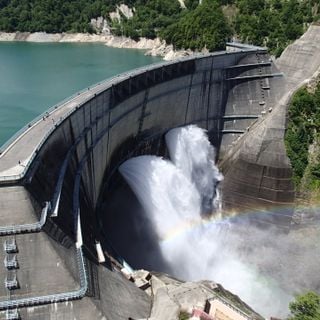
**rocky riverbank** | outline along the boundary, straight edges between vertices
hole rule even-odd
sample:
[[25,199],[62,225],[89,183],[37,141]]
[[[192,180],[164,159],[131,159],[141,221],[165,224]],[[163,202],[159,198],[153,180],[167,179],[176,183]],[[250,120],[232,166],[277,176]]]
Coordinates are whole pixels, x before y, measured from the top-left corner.
[[38,42],[48,43],[49,42],[74,43],[102,43],[110,47],[146,50],[146,55],[161,56],[165,60],[173,60],[185,56],[191,55],[194,53],[190,50],[183,50],[175,51],[172,45],[168,45],[163,41],[158,38],[154,39],[150,39],[142,38],[138,41],[125,37],[119,37],[111,35],[80,33],[66,33],[48,34],[44,32],[28,33],[30,32],[20,32],[10,33],[0,32],[0,41],[15,41]]

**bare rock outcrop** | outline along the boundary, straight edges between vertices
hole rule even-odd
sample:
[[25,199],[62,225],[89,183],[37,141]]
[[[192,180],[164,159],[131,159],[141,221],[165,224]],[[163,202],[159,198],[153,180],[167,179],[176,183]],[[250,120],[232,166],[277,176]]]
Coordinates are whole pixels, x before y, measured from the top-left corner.
[[112,35],[107,20],[101,17],[91,20],[91,24],[97,32],[97,34],[81,33],[62,33],[50,34],[43,32],[34,32],[36,33],[22,32],[10,33],[0,32],[0,41],[16,41],[37,42],[41,42],[45,43],[50,42],[76,43],[80,42],[87,43],[103,43],[108,46],[112,47],[121,48],[146,50],[146,55],[155,56],[161,56],[165,60],[172,60],[195,54],[190,50],[174,50],[173,45],[167,45],[165,41],[160,40],[159,38],[149,39],[143,37],[136,41],[127,37],[121,37]]
[[113,20],[117,20],[119,23],[121,20],[121,15],[128,19],[132,18],[134,13],[134,8],[131,8],[124,4],[123,4],[116,6],[116,10],[115,12],[111,12],[109,15],[112,21]]
[[111,35],[111,29],[108,23],[107,19],[106,19],[102,17],[99,17],[95,19],[91,19],[90,23],[92,27],[96,32],[98,34]]

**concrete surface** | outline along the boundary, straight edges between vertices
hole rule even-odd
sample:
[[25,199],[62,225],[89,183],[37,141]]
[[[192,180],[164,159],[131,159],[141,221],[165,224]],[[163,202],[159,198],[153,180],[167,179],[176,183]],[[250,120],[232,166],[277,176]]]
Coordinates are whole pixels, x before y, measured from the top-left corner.
[[312,78],[319,69],[320,63],[320,25],[311,25],[305,34],[299,39],[285,49],[280,58],[276,60],[276,64],[281,71],[284,72],[286,80],[289,90],[294,90],[305,81]]
[[[7,226],[21,224],[32,223],[38,221],[39,219],[41,209],[37,206],[35,201],[32,200],[32,198],[26,189],[22,186],[14,186],[10,187],[0,187],[0,212],[3,212],[0,215],[0,226]],[[2,214],[7,213],[9,214]]]
[[[264,100],[272,102],[263,107],[266,114],[260,119],[241,137],[235,137],[232,148],[229,148],[221,162],[221,166],[224,168],[225,178],[222,184],[222,188],[224,207],[228,209],[238,208],[240,212],[249,212],[261,210],[260,220],[281,225],[285,228],[289,227],[292,217],[295,192],[293,183],[291,179],[292,174],[290,162],[286,154],[284,139],[286,124],[287,107],[293,92],[303,84],[308,82],[317,72],[320,66],[319,44],[320,32],[320,26],[311,26],[305,34],[286,49],[273,67],[275,73],[278,67],[284,74],[284,79],[278,78],[277,81],[261,83],[261,88],[266,86],[269,88],[264,95]],[[277,207],[282,207],[281,215],[277,212]],[[266,214],[262,213],[269,208],[272,209]],[[244,90],[244,94],[248,91]]]
[[[82,93],[54,110],[45,120],[41,119],[3,150],[0,159],[0,189],[1,222],[6,225],[33,221],[39,214],[36,208],[41,208],[44,201],[50,201],[53,208],[57,208],[57,217],[49,217],[44,229],[39,233],[16,235],[21,265],[17,272],[21,286],[13,295],[34,295],[74,289],[79,286],[73,253],[73,242],[79,239],[78,216],[82,229],[83,244],[87,257],[87,271],[89,282],[88,297],[68,304],[21,309],[21,313],[27,319],[88,319],[88,313],[95,319],[121,320],[130,317],[147,318],[150,314],[151,298],[121,275],[107,269],[112,269],[110,261],[98,266],[95,245],[97,240],[106,245],[105,250],[117,256],[112,247],[107,245],[108,235],[104,233],[98,209],[108,191],[116,182],[113,175],[119,164],[131,156],[146,153],[163,154],[162,135],[169,129],[190,123],[194,123],[208,130],[211,140],[226,156],[226,168],[239,168],[226,173],[225,191],[231,196],[228,203],[236,207],[244,205],[250,196],[255,204],[291,202],[293,193],[290,183],[291,172],[282,143],[285,109],[275,108],[273,104],[280,97],[283,83],[277,69],[263,49],[250,47],[229,53],[219,53],[162,64],[119,76]],[[245,133],[243,137],[229,132],[248,132],[252,132],[251,138]],[[11,199],[17,195],[24,200],[18,205]],[[11,299],[2,287],[1,299]],[[0,281],[4,281],[7,271],[2,268]],[[230,157],[228,151],[233,146],[238,148]],[[223,117],[240,116],[233,119]]]
[[[5,240],[15,238],[18,249],[16,255],[19,265],[19,269],[12,271],[8,271],[2,263],[0,268],[1,278],[4,279],[10,272],[14,272],[17,276],[20,286],[18,290],[12,290],[10,295],[11,299],[22,297],[33,297],[48,294],[53,294],[63,292],[72,291],[78,289],[78,285],[63,261],[51,245],[47,235],[43,232],[38,233],[3,237],[1,237],[2,245]],[[1,282],[0,291],[0,299],[3,300],[7,298],[8,291],[4,286],[3,282]],[[0,260],[3,261],[6,255],[2,248],[0,255]]]
[[[240,319],[240,315],[246,315],[245,319],[260,320],[264,319],[260,315],[256,313],[246,305],[243,301],[212,281],[185,282],[174,279],[164,274],[151,273],[149,280],[151,287],[150,294],[153,298],[150,320],[178,320],[181,312],[185,312],[191,315],[194,310],[204,311],[208,313],[208,303],[211,301],[218,300],[222,305],[219,310],[222,311],[228,311],[229,316],[234,315],[229,319]],[[133,274],[134,281],[139,282],[141,275],[138,271]]]

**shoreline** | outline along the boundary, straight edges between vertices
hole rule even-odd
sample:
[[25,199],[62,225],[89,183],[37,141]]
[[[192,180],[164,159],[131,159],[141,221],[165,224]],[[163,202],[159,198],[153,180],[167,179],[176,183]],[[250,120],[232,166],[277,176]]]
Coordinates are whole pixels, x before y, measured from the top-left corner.
[[131,49],[146,50],[145,55],[155,56],[159,56],[168,61],[195,54],[190,50],[174,50],[172,45],[168,45],[163,41],[158,38],[152,39],[142,38],[138,41],[125,37],[120,37],[109,34],[100,34],[78,33],[62,33],[50,34],[43,32],[37,32],[33,33],[27,32],[16,32],[10,33],[4,32],[0,32],[0,42],[7,42],[18,41],[25,42],[48,43],[56,42],[63,43],[100,43],[109,47]]

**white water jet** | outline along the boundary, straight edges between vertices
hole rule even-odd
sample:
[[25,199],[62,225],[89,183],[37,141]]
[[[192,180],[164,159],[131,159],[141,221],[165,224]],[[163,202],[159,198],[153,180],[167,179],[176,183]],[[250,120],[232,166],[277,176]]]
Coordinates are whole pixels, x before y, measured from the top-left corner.
[[193,183],[184,175],[182,171],[176,168],[171,162],[155,156],[140,156],[127,161],[120,167],[120,171],[135,193],[140,202],[148,214],[148,217],[152,222],[156,229],[159,239],[165,239],[167,235],[176,226],[183,222],[191,221],[199,216],[201,203],[199,194]]
[[155,156],[144,156],[133,158],[127,161],[120,167],[120,171],[137,196],[156,231],[162,253],[176,277],[186,280],[214,280],[241,297],[245,301],[259,312],[265,315],[274,315],[285,314],[284,306],[290,301],[291,297],[280,290],[277,286],[265,281],[257,272],[255,266],[244,263],[237,249],[237,237],[230,243],[228,236],[232,231],[232,226],[227,219],[220,221],[210,221],[201,217],[202,211],[214,206],[214,197],[217,201],[216,186],[222,177],[214,163],[215,153],[207,138],[205,131],[194,126],[189,126],[184,128],[173,129],[166,136],[166,141],[172,162]]
[[214,200],[216,197],[216,186],[223,178],[215,164],[215,151],[208,139],[204,130],[192,125],[187,127],[172,129],[167,133],[165,137],[171,160],[177,168],[181,169],[185,176],[194,183],[202,200],[202,211],[204,212],[211,213],[215,205]]

